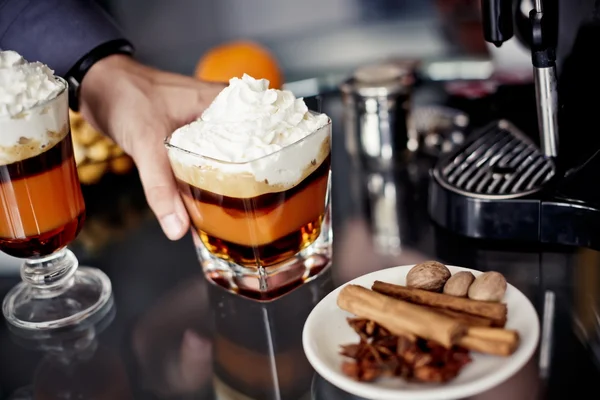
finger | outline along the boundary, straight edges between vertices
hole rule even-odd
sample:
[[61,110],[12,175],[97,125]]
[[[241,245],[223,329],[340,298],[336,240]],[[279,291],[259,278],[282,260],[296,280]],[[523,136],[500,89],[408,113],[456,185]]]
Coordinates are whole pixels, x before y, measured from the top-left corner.
[[177,240],[184,236],[189,227],[189,219],[181,198],[178,192],[165,149],[159,135],[147,135],[152,139],[152,143],[143,143],[134,145],[132,154],[137,166],[148,204],[156,216],[166,236],[172,240]]
[[205,109],[209,106],[214,99],[222,90],[227,85],[220,83],[201,82],[195,79],[186,77],[179,85],[172,86],[170,90],[177,91],[171,98],[176,98],[176,101],[166,105],[169,109],[168,111],[173,121],[176,121],[179,125],[191,122],[200,116]]

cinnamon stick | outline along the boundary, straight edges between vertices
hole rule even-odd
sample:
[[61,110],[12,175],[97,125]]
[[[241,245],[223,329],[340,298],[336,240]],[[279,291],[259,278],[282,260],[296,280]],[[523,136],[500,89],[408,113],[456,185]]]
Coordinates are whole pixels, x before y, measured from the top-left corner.
[[520,341],[518,331],[495,328],[470,327],[466,336],[460,339],[459,345],[473,351],[500,356],[509,356],[517,349]]
[[410,288],[379,281],[376,281],[371,288],[375,291],[398,299],[421,305],[431,306],[467,313],[473,315],[491,319],[495,325],[504,324],[507,316],[507,309],[506,304],[479,301],[466,298],[457,297],[441,293],[436,293],[414,288]]
[[475,337],[488,340],[506,342],[511,343],[518,344],[520,340],[518,332],[514,330],[503,329],[499,328],[470,327],[469,326],[467,335],[471,337]]
[[459,345],[469,350],[491,355],[502,356],[508,356],[513,354],[517,347],[516,345],[508,342],[495,341],[469,336],[465,336],[459,340]]
[[430,310],[453,318],[461,322],[466,325],[476,327],[491,327],[494,322],[490,319],[469,314],[462,312],[436,307],[425,306],[421,306]]
[[348,285],[343,288],[338,296],[337,303],[339,307],[359,317],[369,319],[376,322],[393,334],[402,336],[407,332],[426,339],[433,340],[448,348],[457,343],[466,332],[466,326],[458,321],[448,317],[428,310],[422,307],[389,297],[357,285]]

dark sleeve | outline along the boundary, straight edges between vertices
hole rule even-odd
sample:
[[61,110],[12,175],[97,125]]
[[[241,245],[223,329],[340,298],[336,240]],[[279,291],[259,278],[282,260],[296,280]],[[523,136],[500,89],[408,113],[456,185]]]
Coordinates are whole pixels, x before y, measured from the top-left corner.
[[125,38],[106,12],[93,0],[0,0],[0,49],[17,51],[30,61],[41,61],[54,70],[57,75],[64,77],[71,68],[86,55],[97,47],[107,42]]

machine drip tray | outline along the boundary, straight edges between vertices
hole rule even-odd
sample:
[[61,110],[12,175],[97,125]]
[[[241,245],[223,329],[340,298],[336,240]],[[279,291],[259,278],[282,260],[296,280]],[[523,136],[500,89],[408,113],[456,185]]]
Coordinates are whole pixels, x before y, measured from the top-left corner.
[[600,170],[600,152],[596,154],[581,167],[559,177],[553,160],[546,157],[530,139],[507,121],[501,120],[492,123],[470,137],[462,147],[439,161],[431,173],[428,208],[432,219],[441,226],[463,236],[492,240],[502,240],[551,243],[600,249],[600,195],[589,187]]
[[434,178],[449,190],[463,195],[477,198],[494,200],[517,198],[529,195],[538,191],[555,175],[555,167],[552,160],[545,157],[532,141],[509,122],[504,120],[500,120],[489,125],[472,137],[462,148],[440,161],[433,171]]

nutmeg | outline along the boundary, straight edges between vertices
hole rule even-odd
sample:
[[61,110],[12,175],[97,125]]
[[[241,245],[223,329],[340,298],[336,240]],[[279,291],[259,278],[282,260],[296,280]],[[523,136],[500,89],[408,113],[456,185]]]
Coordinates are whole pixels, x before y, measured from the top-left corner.
[[475,276],[471,272],[467,271],[461,271],[452,275],[445,284],[443,289],[443,293],[454,296],[459,297],[466,297],[468,293],[469,288],[475,279]]
[[446,282],[450,278],[451,273],[445,265],[435,261],[427,261],[416,265],[409,271],[406,277],[406,283],[408,287],[417,288],[425,290],[438,292],[442,290]]
[[468,292],[468,296],[470,299],[483,301],[500,302],[504,297],[507,287],[507,283],[505,278],[500,272],[490,271],[480,274],[471,285]]

